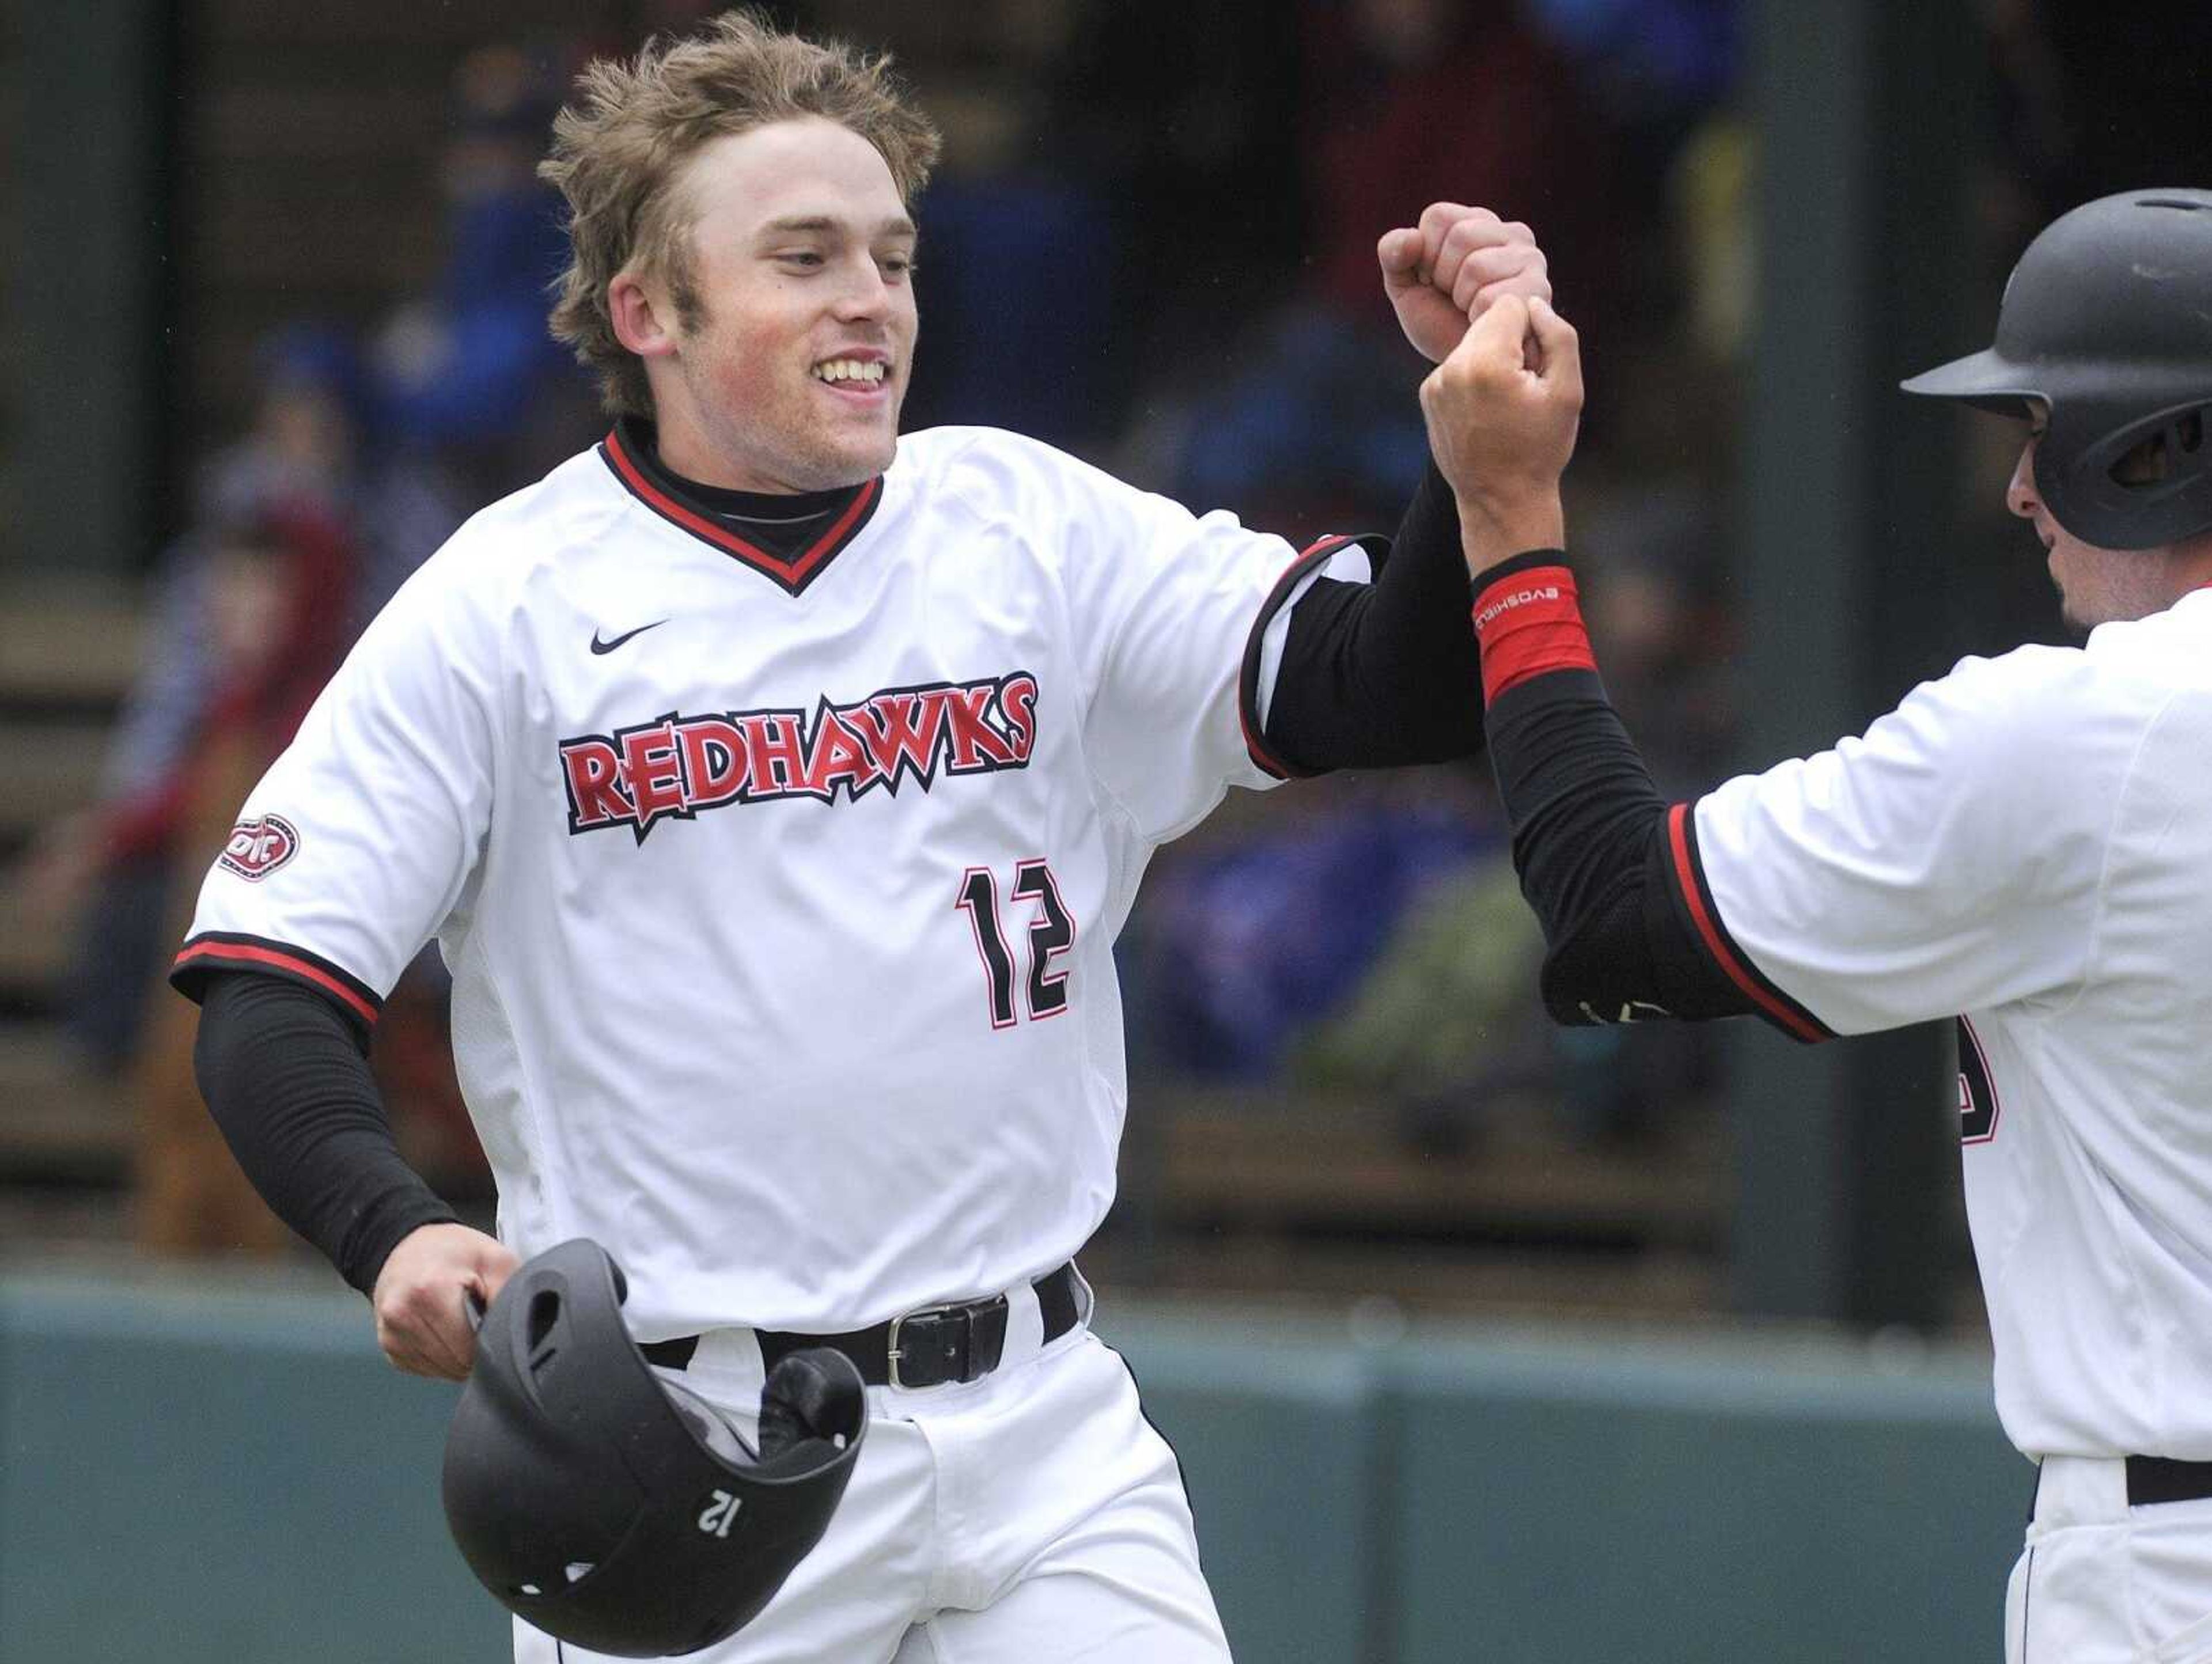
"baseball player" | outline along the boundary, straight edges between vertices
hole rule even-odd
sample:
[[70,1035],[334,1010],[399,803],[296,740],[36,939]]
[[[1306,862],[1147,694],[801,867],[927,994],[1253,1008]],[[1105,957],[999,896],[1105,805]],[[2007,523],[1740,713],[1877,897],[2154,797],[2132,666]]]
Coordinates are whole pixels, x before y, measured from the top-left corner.
[[[471,1363],[465,1296],[491,1296],[522,1256],[587,1236],[628,1272],[628,1319],[655,1363],[750,1428],[765,1369],[799,1346],[834,1344],[870,1382],[875,1426],[831,1530],[758,1621],[706,1655],[718,1661],[1209,1663],[1227,1656],[1173,1454],[1145,1421],[1128,1372],[1088,1331],[1091,1296],[1073,1260],[1109,1208],[1127,1090],[1113,945],[1149,856],[1238,786],[1331,768],[1466,756],[1481,732],[1462,691],[1476,670],[1451,494],[1432,471],[1390,545],[1332,537],[1300,553],[1218,513],[1200,516],[1010,432],[897,430],[916,341],[914,202],[937,150],[936,135],[876,60],[734,14],[584,75],[544,170],[570,204],[572,257],[552,322],[600,376],[616,423],[602,442],[466,524],[380,616],[249,801],[205,886],[174,980],[202,1005],[198,1072],[213,1114],[270,1202],[372,1299],[380,1345],[400,1369],[458,1379]],[[457,1072],[499,1187],[498,1240],[466,1229],[399,1159],[362,1058],[385,990],[428,935],[451,967]],[[1437,203],[1379,245],[1383,287],[1412,342],[1434,361],[1498,297],[1550,293],[1530,233],[1482,210]],[[518,1660],[581,1656],[518,1625]]]
[[2172,1664],[2212,1658],[2212,192],[2142,190],[2093,202],[2059,218],[2026,252],[2006,288],[1993,347],[1905,383],[1908,391],[2008,410],[2030,422],[2006,502],[2038,532],[2080,647],[2026,647],[1995,659],[1970,659],[1832,750],[1729,781],[1690,804],[1666,804],[1607,701],[1577,611],[1557,485],[1573,446],[1582,391],[1575,332],[1541,301],[1506,300],[1480,319],[1423,389],[1435,451],[1456,492],[1474,596],[1491,750],[1513,825],[1516,865],[1547,937],[1544,999],[1565,1023],[1755,1014],[1805,1042],[1956,1015],[1966,1198],[1994,1338],[1997,1410],[2014,1443],[2040,1464],[2033,1516],[2008,1597],[2007,1656],[2034,1664]]

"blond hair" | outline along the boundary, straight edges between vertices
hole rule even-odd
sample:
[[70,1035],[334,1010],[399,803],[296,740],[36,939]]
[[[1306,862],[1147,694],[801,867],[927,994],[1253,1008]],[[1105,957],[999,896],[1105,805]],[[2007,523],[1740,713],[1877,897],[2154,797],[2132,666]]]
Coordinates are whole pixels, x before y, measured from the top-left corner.
[[538,172],[567,199],[571,259],[559,279],[550,327],[599,379],[603,405],[611,413],[651,416],[653,406],[642,361],[623,346],[614,331],[608,286],[624,270],[666,283],[681,325],[694,328],[704,313],[690,261],[692,221],[674,185],[684,164],[713,140],[787,119],[817,116],[837,123],[869,142],[884,158],[903,204],[910,209],[939,154],[939,136],[890,72],[889,54],[868,56],[838,40],[817,42],[778,30],[757,11],[744,8],[717,16],[690,37],[650,40],[633,62],[596,60],[578,77],[576,98],[555,118],[551,151]]

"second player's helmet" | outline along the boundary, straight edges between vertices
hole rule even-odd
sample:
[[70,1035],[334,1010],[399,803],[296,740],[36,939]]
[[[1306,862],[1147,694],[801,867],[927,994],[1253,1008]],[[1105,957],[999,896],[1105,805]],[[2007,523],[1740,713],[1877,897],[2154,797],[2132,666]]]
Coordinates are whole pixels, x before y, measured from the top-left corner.
[[857,1369],[842,1354],[815,1348],[781,1359],[763,1394],[763,1447],[783,1446],[758,1456],[708,1402],[654,1373],[621,1317],[627,1287],[617,1263],[598,1243],[579,1238],[546,1250],[520,1266],[492,1303],[477,1335],[476,1360],[451,1423],[442,1479],[445,1506],[455,1540],[477,1577],[514,1612],[538,1630],[596,1653],[651,1658],[693,1652],[726,1637],[757,1613],[823,1533],[845,1489],[866,1428],[866,1394]]
[[[2143,189],[2094,200],[2057,218],[2029,245],[2004,288],[1993,346],[1904,382],[1905,392],[1954,398],[2014,415],[2032,398],[2048,404],[2048,425],[2037,449],[2033,479],[2043,504],[2065,530],[2096,547],[2146,549],[2212,531],[2212,438],[2206,418],[2212,404],[2212,191]],[[2162,438],[2163,460],[2154,478],[2117,478],[2114,465],[2141,443]]]

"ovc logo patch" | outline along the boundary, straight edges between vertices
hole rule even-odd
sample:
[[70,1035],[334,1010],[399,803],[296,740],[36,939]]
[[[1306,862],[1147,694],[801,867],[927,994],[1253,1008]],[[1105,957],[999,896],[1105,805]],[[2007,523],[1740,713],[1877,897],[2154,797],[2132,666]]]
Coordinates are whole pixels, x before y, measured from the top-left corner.
[[296,829],[280,816],[269,815],[236,823],[218,859],[222,867],[248,881],[258,882],[286,863],[297,853],[301,840]]

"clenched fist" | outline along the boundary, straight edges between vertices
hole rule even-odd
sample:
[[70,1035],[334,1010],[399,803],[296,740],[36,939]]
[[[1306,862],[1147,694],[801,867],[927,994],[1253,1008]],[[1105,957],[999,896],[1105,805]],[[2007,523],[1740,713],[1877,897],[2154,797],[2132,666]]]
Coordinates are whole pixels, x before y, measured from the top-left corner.
[[1420,398],[1433,455],[1458,502],[1466,560],[1472,574],[1528,550],[1561,547],[1565,538],[1559,482],[1574,449],[1584,392],[1576,331],[1543,300],[1501,299],[1471,325],[1452,353],[1422,383]]
[[1547,260],[1526,223],[1503,221],[1488,209],[1442,202],[1427,207],[1416,227],[1387,232],[1376,246],[1386,291],[1409,342],[1431,362],[1441,362],[1455,349],[1471,322],[1504,296],[1551,300]]
[[451,1381],[465,1380],[475,1354],[474,1327],[467,1315],[466,1303],[471,1294],[487,1307],[520,1263],[517,1254],[493,1237],[455,1223],[423,1225],[407,1235],[391,1253],[377,1278],[372,1297],[379,1345],[394,1367],[409,1373]]

